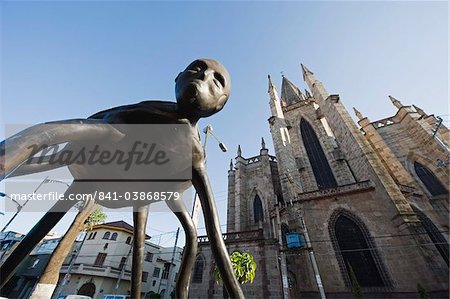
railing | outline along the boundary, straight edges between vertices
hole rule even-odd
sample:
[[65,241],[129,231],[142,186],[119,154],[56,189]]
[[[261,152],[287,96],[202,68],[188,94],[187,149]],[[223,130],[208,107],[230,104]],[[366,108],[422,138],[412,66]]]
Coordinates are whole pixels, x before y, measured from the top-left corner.
[[[261,156],[259,155],[260,156],[255,156],[248,158],[246,158],[244,159],[247,165],[256,163],[261,162]],[[277,162],[277,160],[275,156],[268,155],[270,163],[271,162]]]
[[[223,239],[227,243],[235,242],[254,241],[263,240],[264,238],[262,229],[257,229],[259,230],[244,231],[227,233],[222,234]],[[208,236],[204,235],[206,236],[199,236],[198,239],[198,243],[208,243],[209,241]]]
[[303,193],[299,194],[297,199],[293,201],[311,200],[321,198],[329,197],[346,194],[353,193],[361,192],[367,190],[375,188],[375,185],[369,180],[360,182],[326,189]]
[[375,128],[379,128],[387,126],[394,124],[395,124],[395,120],[394,122],[393,117],[389,117],[389,118],[382,119],[374,122],[372,123]]
[[[71,274],[76,274],[74,273],[83,274],[89,273],[91,274],[100,276],[116,278],[120,275],[121,270],[118,268],[107,266],[101,266],[86,264],[74,264],[71,270]],[[129,280],[131,279],[131,271],[125,270],[124,274],[122,279]],[[69,266],[66,264],[61,267],[60,273],[67,273]]]
[[255,157],[251,157],[247,159],[246,160],[247,164],[251,164],[256,163],[261,161],[261,160],[260,156],[253,156]]

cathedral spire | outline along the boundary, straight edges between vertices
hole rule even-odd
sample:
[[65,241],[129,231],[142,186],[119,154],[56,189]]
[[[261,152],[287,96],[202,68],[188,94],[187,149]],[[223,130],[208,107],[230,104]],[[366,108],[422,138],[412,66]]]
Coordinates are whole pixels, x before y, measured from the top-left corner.
[[303,76],[304,81],[306,81],[306,78],[309,76],[314,75],[314,73],[308,69],[305,65],[301,64],[301,65]]
[[262,136],[261,141],[261,149],[266,149],[266,146],[264,138]]
[[270,75],[268,75],[268,80],[269,88],[268,92],[270,97],[270,105],[272,116],[278,117],[280,118],[284,118],[282,107],[282,101],[279,99],[277,90],[271,79]]
[[242,146],[238,145],[237,154],[238,157],[241,157],[242,151],[241,152],[241,147]]
[[354,112],[358,119],[361,120],[365,117],[360,113],[362,112],[359,112],[354,106],[353,108]]
[[389,97],[394,106],[398,108],[399,109],[403,107],[402,103],[398,100],[392,96],[390,94]]
[[232,158],[231,160],[230,158],[230,169],[228,170],[232,171],[234,167],[233,162]]
[[289,80],[284,76],[282,76],[282,83],[281,100],[286,102],[289,105],[306,99],[304,96],[298,88]]

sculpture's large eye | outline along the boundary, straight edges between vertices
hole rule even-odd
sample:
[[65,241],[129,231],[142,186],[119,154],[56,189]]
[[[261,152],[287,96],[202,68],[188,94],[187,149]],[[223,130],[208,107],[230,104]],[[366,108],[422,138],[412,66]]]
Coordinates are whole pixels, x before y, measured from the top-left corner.
[[223,76],[219,73],[215,72],[214,74],[214,78],[217,79],[222,86],[223,87],[225,87],[225,80]]
[[192,73],[196,73],[200,72],[205,69],[207,68],[207,67],[206,63],[203,62],[198,60],[191,64],[186,70]]

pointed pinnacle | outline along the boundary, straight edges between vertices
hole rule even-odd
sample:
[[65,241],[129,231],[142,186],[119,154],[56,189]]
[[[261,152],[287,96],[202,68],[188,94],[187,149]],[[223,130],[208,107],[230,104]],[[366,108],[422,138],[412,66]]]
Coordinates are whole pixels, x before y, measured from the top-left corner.
[[240,157],[242,153],[241,148],[240,144],[239,146],[238,144],[237,156]]
[[232,158],[231,160],[230,158],[230,169],[228,170],[232,171],[234,167],[233,162]]
[[305,91],[306,98],[311,98],[312,97],[310,93],[306,88]]
[[263,136],[261,139],[261,149],[266,149],[266,145]]
[[274,85],[271,79],[270,73],[268,76],[268,90],[269,94],[270,92],[274,87]]
[[426,114],[422,109],[415,105],[412,105],[415,109],[417,112],[418,113],[422,116],[426,116]]
[[353,108],[354,112],[358,119],[361,120],[364,118],[362,114],[354,107]]
[[389,97],[391,101],[394,105],[396,107],[399,109],[403,107],[402,103],[398,100],[392,96],[391,95],[387,96]]
[[301,64],[301,65],[303,76],[304,81],[306,77],[310,75],[313,75],[314,73],[308,69],[305,65]]

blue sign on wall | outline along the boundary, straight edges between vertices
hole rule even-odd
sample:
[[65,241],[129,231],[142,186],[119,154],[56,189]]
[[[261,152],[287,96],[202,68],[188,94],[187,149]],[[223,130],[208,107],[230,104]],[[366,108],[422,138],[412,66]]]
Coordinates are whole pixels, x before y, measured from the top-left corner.
[[305,243],[303,235],[299,233],[287,233],[286,235],[287,247],[289,248],[304,247],[305,245]]

